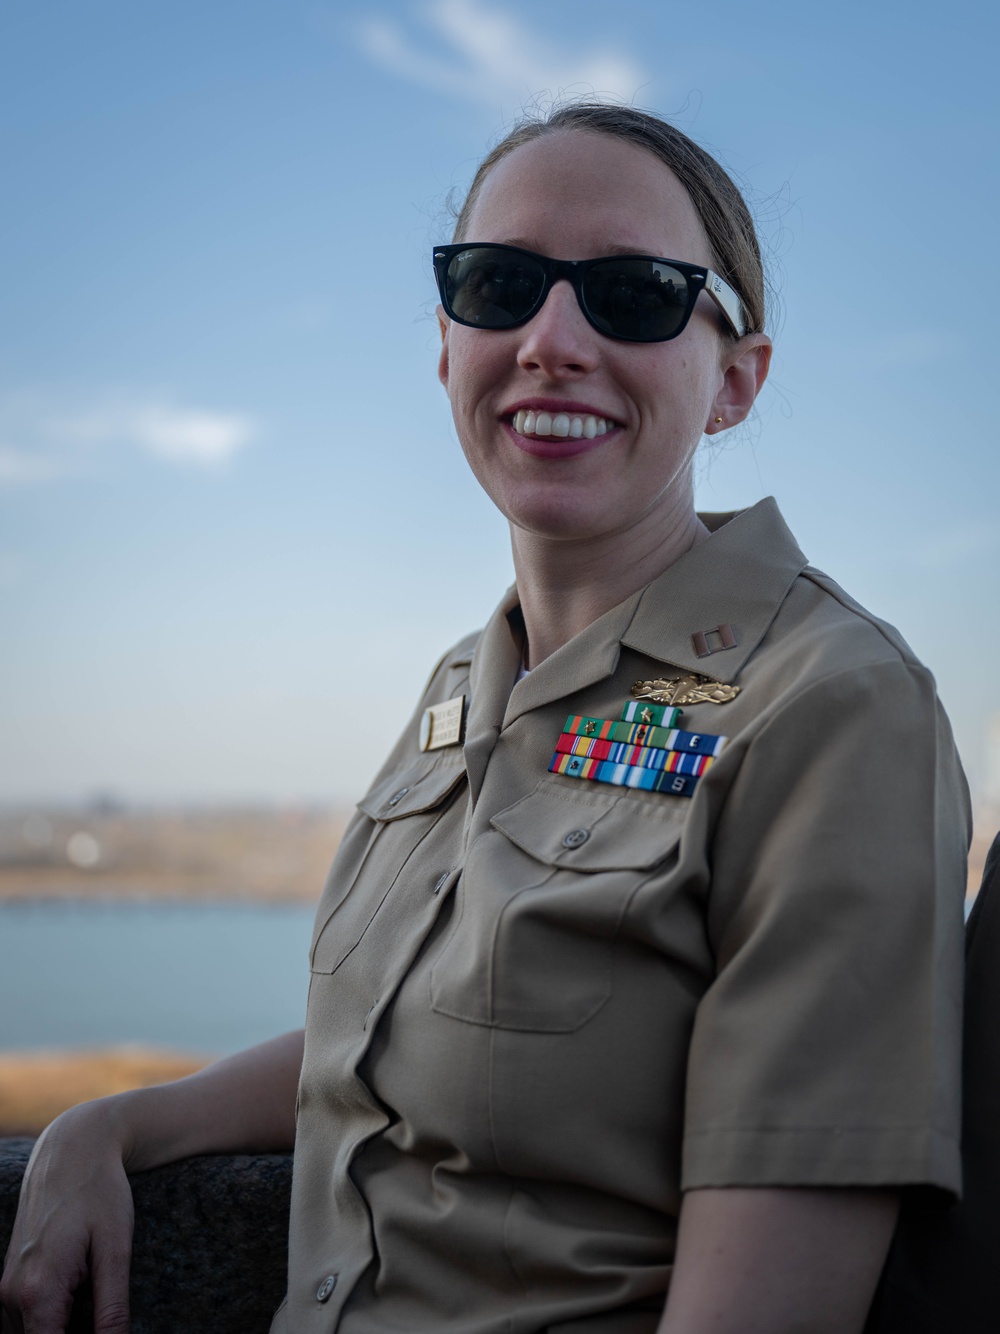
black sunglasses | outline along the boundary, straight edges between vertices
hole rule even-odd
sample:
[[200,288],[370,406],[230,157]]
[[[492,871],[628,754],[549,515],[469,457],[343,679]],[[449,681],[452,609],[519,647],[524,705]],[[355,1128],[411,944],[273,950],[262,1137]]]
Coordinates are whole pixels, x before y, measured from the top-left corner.
[[572,285],[582,312],[595,329],[609,337],[632,342],[662,342],[677,337],[685,327],[703,288],[715,301],[735,335],[742,336],[748,329],[742,304],[735,290],[709,268],[673,260],[639,255],[610,256],[578,261],[558,260],[507,244],[471,243],[436,247],[432,253],[436,279],[445,313],[458,324],[498,331],[523,325],[538,312],[556,280],[565,279]]

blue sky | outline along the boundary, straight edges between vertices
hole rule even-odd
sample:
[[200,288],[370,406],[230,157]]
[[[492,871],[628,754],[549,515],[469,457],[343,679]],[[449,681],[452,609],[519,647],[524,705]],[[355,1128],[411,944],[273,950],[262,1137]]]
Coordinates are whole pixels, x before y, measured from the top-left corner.
[[935,672],[975,788],[983,788],[1000,650],[1000,537],[994,357],[997,274],[997,6],[980,3],[719,4],[493,0],[322,4],[250,0],[8,0],[0,5],[0,284],[0,801],[69,801],[108,791],[130,801],[355,798],[407,715],[432,663],[449,642],[484,621],[511,576],[505,527],[465,470],[438,382],[429,247],[448,233],[447,193],[466,184],[488,140],[528,102],[561,93],[606,92],[672,116],[749,184],[778,292],[776,363],[753,426],[701,461],[700,507],[729,510],[774,493],[809,557],[902,631]]

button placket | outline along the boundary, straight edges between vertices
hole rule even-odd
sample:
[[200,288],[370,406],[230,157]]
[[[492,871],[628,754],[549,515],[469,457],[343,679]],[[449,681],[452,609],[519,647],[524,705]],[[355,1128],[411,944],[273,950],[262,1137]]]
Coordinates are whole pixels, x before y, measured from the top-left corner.
[[363,1030],[367,1031],[370,1022],[374,1013],[381,1001],[381,996],[377,996],[372,1002],[367,1012],[362,1026]]

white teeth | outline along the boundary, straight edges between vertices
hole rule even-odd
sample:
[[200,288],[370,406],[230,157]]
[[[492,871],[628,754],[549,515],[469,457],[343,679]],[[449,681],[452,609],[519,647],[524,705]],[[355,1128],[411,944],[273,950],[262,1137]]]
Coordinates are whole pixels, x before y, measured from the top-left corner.
[[585,416],[570,416],[565,413],[552,414],[542,411],[536,413],[532,410],[520,409],[513,416],[512,426],[519,435],[547,436],[593,439],[609,432],[616,425],[613,421],[589,414]]

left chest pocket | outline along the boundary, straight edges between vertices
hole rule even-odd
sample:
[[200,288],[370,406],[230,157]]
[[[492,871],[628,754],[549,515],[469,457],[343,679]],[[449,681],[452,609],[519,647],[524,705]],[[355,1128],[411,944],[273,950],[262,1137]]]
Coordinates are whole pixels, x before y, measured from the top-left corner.
[[361,824],[352,832],[353,848],[344,848],[344,861],[337,857],[318,913],[310,959],[312,973],[333,973],[355,949],[400,878],[411,873],[414,856],[435,829],[465,778],[465,768],[450,755],[447,760],[429,766],[426,760],[396,771],[376,785],[359,803]]
[[622,919],[635,892],[675,850],[684,825],[684,813],[665,804],[636,800],[632,794],[580,792],[565,779],[544,779],[532,793],[492,818],[492,830],[477,840],[458,886],[458,919],[432,971],[431,1004],[438,1012],[473,1023],[504,1029],[540,1032],[571,1032],[584,1026],[611,997],[613,951]]

